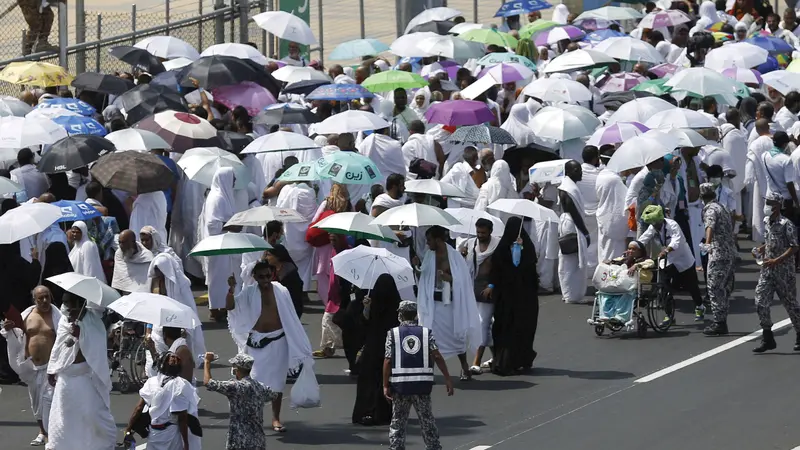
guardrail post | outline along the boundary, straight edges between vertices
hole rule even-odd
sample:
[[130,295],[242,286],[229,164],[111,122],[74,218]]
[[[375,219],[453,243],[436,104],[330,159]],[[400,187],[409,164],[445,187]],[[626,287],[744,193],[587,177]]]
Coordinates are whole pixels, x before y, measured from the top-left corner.
[[222,11],[225,7],[224,0],[215,0],[214,7],[214,11],[219,14],[215,17],[215,44],[220,44],[224,43],[225,39],[225,25],[224,14]]
[[59,65],[65,68],[68,68],[67,53],[67,48],[69,44],[69,40],[68,36],[69,32],[68,27],[68,10],[65,3],[58,3],[58,14],[59,36],[58,34],[59,50],[58,57],[59,61]]
[[[95,64],[95,71],[99,73],[100,72],[101,56],[101,50],[102,46],[98,44],[96,47]],[[97,33],[96,37],[99,42],[102,38],[102,15],[98,13],[97,18]]]
[[136,4],[132,4],[131,7],[131,28],[132,32],[131,41],[131,45],[135,45],[136,41],[136,22],[137,8]]
[[[267,36],[267,41],[268,43],[266,56],[272,59],[275,54],[275,41],[274,36],[270,33],[264,32]],[[274,0],[268,0],[267,7],[267,11],[275,11],[274,4]]]
[[[202,20],[198,22],[198,50],[201,51],[204,49],[203,40],[203,24]],[[203,2],[199,0],[198,5],[198,10],[199,16],[203,16]]]
[[478,14],[479,16],[478,7],[478,0],[473,0],[473,22],[475,23],[479,23],[478,20]]
[[[75,0],[75,6],[76,10],[75,14],[76,32],[75,43],[84,43],[86,38],[86,18],[85,13],[84,0]],[[86,71],[86,51],[77,51],[75,57],[76,64],[75,68],[76,74],[82,73]]]
[[318,39],[319,43],[320,55],[319,60],[321,66],[324,66],[324,38],[323,19],[324,15],[323,10],[323,0],[318,0],[318,12],[319,34]]
[[169,29],[170,17],[170,0],[165,0],[165,23],[167,26],[165,30],[165,35],[169,36],[170,27]]
[[[270,55],[267,52],[267,39],[268,39],[266,30],[262,29],[261,34],[261,51],[267,55]],[[262,13],[267,11],[267,4],[266,0],[260,0],[260,12]]]
[[239,10],[239,43],[245,43],[249,42],[249,10],[250,6],[249,4],[249,0],[238,0]]
[[230,30],[229,37],[227,42],[231,42],[231,43],[235,42],[235,27],[236,23],[237,7],[235,3],[236,0],[231,0],[231,4],[228,10],[229,17],[230,21]]
[[360,29],[360,35],[363,40],[365,37],[365,17],[364,0],[359,0],[359,7]]

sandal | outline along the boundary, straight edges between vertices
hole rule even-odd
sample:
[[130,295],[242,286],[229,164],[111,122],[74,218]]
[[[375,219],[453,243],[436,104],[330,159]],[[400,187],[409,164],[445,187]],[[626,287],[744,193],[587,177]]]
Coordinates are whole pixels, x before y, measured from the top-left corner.
[[329,358],[335,355],[335,349],[329,347],[318,350],[314,350],[316,351],[312,352],[312,356],[318,358]]
[[472,375],[478,375],[482,374],[482,370],[481,367],[477,366],[471,366],[469,370]]
[[466,375],[462,370],[460,377],[460,381],[471,381],[472,379],[472,374],[468,372]]
[[281,424],[282,425],[277,425],[277,426],[273,424],[272,428],[274,432],[281,433],[287,432],[286,431],[286,427]]

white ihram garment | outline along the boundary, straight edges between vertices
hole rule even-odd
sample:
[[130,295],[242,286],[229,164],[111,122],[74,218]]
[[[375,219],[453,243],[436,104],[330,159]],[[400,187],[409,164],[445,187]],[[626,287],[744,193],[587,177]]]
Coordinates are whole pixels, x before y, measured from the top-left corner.
[[752,186],[752,219],[753,241],[757,243],[763,243],[765,237],[763,208],[768,184],[764,165],[762,155],[773,147],[773,143],[770,136],[760,136],[751,143],[748,147],[745,175],[745,185]]
[[621,255],[626,250],[626,238],[628,234],[627,211],[625,204],[627,189],[619,175],[608,170],[603,170],[598,175],[596,181],[596,193],[598,201],[598,206],[596,214],[598,226],[598,262],[608,261]]
[[69,258],[74,271],[85,276],[94,277],[102,281],[106,280],[97,246],[89,237],[87,226],[83,221],[75,221],[72,226],[81,229],[81,240],[75,243],[69,253]]
[[139,230],[146,226],[151,226],[163,236],[167,236],[166,226],[167,216],[167,201],[163,191],[139,194],[133,204],[130,218],[129,229],[133,231],[136,235],[136,240],[140,241]]
[[298,273],[303,281],[304,291],[309,292],[311,288],[311,284],[314,248],[305,240],[307,230],[317,210],[316,195],[314,189],[303,183],[285,185],[281,190],[276,203],[276,207],[293,209],[306,219],[306,222],[284,223],[285,239],[285,246],[298,269]]
[[[565,211],[560,215],[559,232],[559,238],[571,233],[576,233],[578,242],[578,253],[565,255],[559,251],[559,260],[558,275],[563,299],[567,303],[580,303],[584,301],[587,283],[587,275],[586,271],[588,266],[587,255],[588,246],[584,235],[577,227],[571,215]],[[571,198],[579,214],[583,215],[584,203],[579,188],[572,179],[565,176],[557,189],[568,194]]]
[[[185,411],[190,415],[197,417],[199,399],[195,389],[190,382],[179,376],[169,379],[163,373],[148,379],[138,393],[148,406],[148,411],[153,425],[171,424],[162,430],[151,429],[147,441],[147,450],[181,450],[185,449],[175,413]],[[194,435],[189,429],[188,434],[189,450],[201,450],[201,437]]]
[[596,214],[598,209],[598,202],[596,184],[597,177],[601,169],[590,164],[582,163],[582,179],[577,184],[584,201],[585,224],[589,233],[590,239],[590,243],[587,249],[587,266],[586,273],[591,278],[598,263],[598,222]]

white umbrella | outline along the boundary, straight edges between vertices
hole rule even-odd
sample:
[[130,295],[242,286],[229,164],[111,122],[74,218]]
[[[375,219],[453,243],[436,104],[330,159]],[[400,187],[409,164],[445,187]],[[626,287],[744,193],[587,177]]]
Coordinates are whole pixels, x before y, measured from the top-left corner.
[[362,131],[383,129],[391,126],[388,122],[376,114],[370,112],[357,110],[346,110],[348,111],[336,114],[326,119],[317,125],[316,130],[317,134],[328,134],[351,133]]
[[561,105],[559,106],[550,106],[543,108],[538,112],[529,120],[528,125],[535,134],[540,137],[560,141],[565,141],[571,139],[579,138],[591,135],[600,124],[600,122],[594,114],[584,108],[578,107],[573,107],[579,109],[567,109],[566,107],[571,105]]
[[504,234],[505,225],[500,219],[486,212],[467,208],[446,208],[444,212],[448,212],[460,222],[458,225],[453,225],[445,227],[454,233],[459,234],[472,236],[476,236],[476,223],[478,219],[485,219],[493,222],[492,236],[500,237]]
[[[421,41],[427,38],[436,38],[441,36],[433,32],[421,32],[408,35],[403,35],[397,38],[390,46],[390,52],[398,56],[405,57],[415,57],[421,53],[425,53],[417,46]],[[430,54],[425,54],[422,56],[435,56]]]
[[415,56],[436,56],[454,59],[462,59],[479,58],[485,55],[485,48],[483,44],[478,42],[467,41],[453,36],[448,35],[444,36],[428,37],[418,42],[417,47],[423,54]]
[[[699,133],[691,129],[673,128],[666,130],[666,133],[677,139],[678,147],[701,147],[709,144],[709,141]],[[648,136],[646,132],[644,136]]]
[[407,33],[416,26],[435,21],[445,21],[462,15],[461,11],[452,8],[444,7],[436,7],[425,10],[411,19],[405,29],[404,33]]
[[690,128],[699,129],[716,127],[717,125],[705,114],[692,110],[681,108],[675,108],[660,112],[655,114],[643,124],[652,129],[685,128]]
[[602,52],[616,59],[631,61],[642,61],[657,64],[663,63],[665,61],[663,56],[657,51],[655,47],[645,41],[625,36],[626,37],[614,37],[603,40],[596,44],[593,50]]
[[531,82],[523,89],[522,94],[533,97],[545,102],[563,102],[574,103],[582,101],[591,101],[593,98],[591,91],[582,84],[576,81],[558,78],[541,78]]
[[671,153],[672,149],[664,145],[660,141],[644,136],[637,136],[625,142],[619,147],[606,165],[606,169],[618,173],[632,168],[643,167]]
[[67,133],[64,128],[49,119],[25,118],[13,116],[0,117],[0,148],[19,148],[51,144],[63,138],[67,138]]
[[606,125],[611,125],[620,122],[633,122],[644,123],[655,114],[659,112],[676,108],[674,105],[662,99],[654,97],[637,98],[621,105],[618,110],[611,115],[606,122]]
[[193,46],[182,40],[173,36],[153,36],[144,39],[135,44],[134,46],[145,50],[157,57],[165,59],[186,58],[193,61],[199,58],[200,54]]
[[9,244],[34,235],[43,231],[62,218],[62,213],[60,207],[47,203],[26,203],[7,212],[0,217],[0,244]]
[[32,119],[41,120],[51,120],[58,117],[71,116],[82,116],[78,113],[65,108],[55,107],[51,108],[38,108],[34,109],[25,115],[24,117]]
[[783,95],[787,95],[790,91],[800,91],[800,73],[790,72],[783,70],[777,70],[762,75],[762,77],[764,84],[778,91]]
[[376,225],[399,226],[443,226],[456,225],[460,223],[458,220],[440,208],[422,204],[413,203],[389,209],[385,211],[370,223]]
[[332,82],[329,76],[323,72],[309,67],[297,67],[289,65],[282,67],[272,73],[272,76],[276,79],[288,83],[292,83],[300,81],[315,80]]
[[69,272],[47,278],[47,280],[65,290],[81,297],[94,304],[99,306],[108,307],[111,303],[120,298],[120,294],[116,290],[94,277],[90,277],[74,272]]
[[736,67],[744,69],[749,69],[760,65],[766,62],[769,54],[767,50],[752,44],[745,42],[731,43],[712,50],[706,55],[704,67],[716,70],[722,70],[727,68]]
[[447,32],[451,34],[457,35],[476,29],[487,29],[492,28],[488,25],[484,24],[468,23],[464,22],[464,23],[457,24]]
[[564,175],[565,171],[565,164],[572,160],[566,159],[540,162],[533,165],[529,170],[529,183],[546,183],[561,179]]
[[695,67],[682,70],[678,72],[665,83],[665,86],[669,86],[676,90],[681,90],[697,94],[701,96],[724,95],[730,95],[735,94],[737,90],[737,86],[732,80],[713,70],[702,67]]
[[115,145],[117,151],[137,151],[146,152],[152,150],[171,149],[171,146],[162,138],[157,134],[147,130],[135,128],[127,128],[110,133],[104,137]]
[[224,226],[264,226],[271,221],[280,221],[284,223],[301,222],[308,221],[296,211],[288,208],[280,208],[272,206],[265,205],[239,212],[233,215],[229,221]]
[[200,55],[202,57],[216,55],[229,56],[241,59],[247,59],[265,67],[268,63],[268,59],[255,48],[247,44],[235,43],[224,43],[210,46],[203,51]]
[[302,134],[284,131],[278,131],[259,137],[246,146],[240,153],[243,154],[273,152],[288,150],[305,150],[319,148],[319,146],[311,139]]
[[166,71],[177,70],[187,66],[193,62],[193,60],[184,57],[180,57],[164,61],[162,64]]
[[133,320],[153,325],[157,327],[168,327],[188,329],[193,329],[201,322],[192,308],[164,295],[136,292],[122,297],[110,304],[108,308],[116,312],[126,319]]
[[306,45],[312,45],[318,42],[308,24],[300,18],[287,12],[281,11],[269,11],[253,16],[253,19],[259,27],[271,33],[281,39]]
[[26,103],[14,97],[8,96],[2,96],[0,99],[0,117],[13,116],[22,117],[31,112],[34,109]]
[[639,22],[637,28],[646,29],[644,28],[655,29],[665,27],[671,27],[680,24],[690,22],[692,19],[685,13],[679,10],[664,10],[662,11],[655,11],[648,14]]
[[541,211],[542,207],[533,201],[525,199],[499,199],[487,206],[488,209],[513,215],[527,217],[536,220],[542,220],[546,218]]
[[681,138],[678,136],[668,132],[672,130],[677,130],[677,128],[671,128],[662,130],[654,129],[650,130],[641,135],[642,136],[652,140],[655,140],[659,142],[664,146],[668,148],[673,149],[681,147]]
[[451,184],[432,179],[426,179],[422,180],[409,180],[405,182],[405,191],[408,193],[415,193],[424,194],[447,197],[461,198],[466,197],[466,194],[459,188]]
[[4,177],[0,177],[0,195],[15,193],[24,190],[24,187],[14,182],[9,179]]
[[229,232],[223,234],[211,236],[204,239],[197,243],[194,248],[190,251],[190,255],[197,256],[213,256],[239,254],[264,251],[273,247],[261,237],[250,233],[239,233]]
[[399,240],[393,231],[387,226],[375,225],[372,224],[373,217],[359,212],[341,212],[329,216],[316,223],[313,227],[323,229],[331,233],[348,235],[358,239],[370,239],[379,240],[387,242],[397,242]]
[[415,283],[413,270],[408,260],[393,254],[386,249],[360,246],[353,249],[343,251],[332,258],[334,274],[346,280],[361,289],[372,289],[378,277],[387,272],[394,278],[398,289],[412,287]]
[[186,151],[177,164],[184,172],[188,178],[206,186],[211,186],[215,174],[218,169],[224,167],[230,167],[234,169],[236,179],[235,186],[238,190],[246,188],[250,180],[249,170],[234,154],[215,147],[204,148],[200,147]]
[[581,13],[574,21],[592,18],[599,19],[603,19],[611,21],[624,20],[639,19],[644,16],[641,12],[629,7],[606,6]]
[[581,49],[561,54],[548,63],[546,67],[543,69],[544,73],[571,72],[579,69],[592,67],[599,64],[612,63],[618,63],[615,59],[601,52],[587,49]]

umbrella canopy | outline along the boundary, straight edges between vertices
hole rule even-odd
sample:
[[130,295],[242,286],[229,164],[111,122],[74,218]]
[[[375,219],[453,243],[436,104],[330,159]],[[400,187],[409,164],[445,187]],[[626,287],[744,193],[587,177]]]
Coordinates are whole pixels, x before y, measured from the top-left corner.
[[517,143],[513,136],[505,130],[501,128],[484,125],[475,125],[473,126],[464,126],[460,127],[451,135],[446,139],[450,142],[483,144],[516,145]]
[[166,71],[175,71],[184,67],[192,63],[193,60],[186,58],[178,58],[165,61],[162,63]]
[[601,92],[624,92],[630,90],[641,83],[650,80],[647,78],[637,73],[625,72],[623,73],[616,73],[609,76],[600,88]]
[[474,29],[459,35],[459,38],[469,41],[479,42],[486,45],[495,45],[506,48],[516,48],[518,43],[517,39],[507,33],[501,32],[494,29]]
[[414,56],[434,56],[465,60],[466,59],[482,57],[485,53],[484,45],[478,42],[472,42],[450,35],[443,35],[445,36],[427,37],[421,40],[417,43],[417,47],[421,52]]
[[356,84],[329,84],[327,85],[319,86],[306,96],[306,100],[316,100],[345,101],[356,100],[364,98],[367,99],[373,98],[375,95],[360,85]]
[[540,78],[530,83],[523,89],[522,94],[527,96],[534,97],[544,102],[562,102],[575,103],[585,101],[592,101],[593,95],[589,89],[581,83],[569,79],[553,78]]
[[316,161],[316,169],[321,178],[330,179],[335,182],[345,184],[366,184],[373,185],[376,181],[381,180],[384,176],[375,164],[371,159],[358,153],[352,152],[339,151],[327,155],[321,158]]
[[669,63],[664,63],[651,67],[647,71],[655,75],[660,78],[662,78],[673,75],[678,71],[682,69],[682,67]]
[[717,127],[710,117],[700,112],[682,108],[673,108],[655,114],[645,122],[645,125],[652,129],[685,128],[692,128],[697,129]]
[[0,195],[7,194],[11,194],[23,191],[24,187],[14,182],[9,179],[4,177],[0,177]]
[[280,89],[278,82],[259,65],[248,59],[244,59],[228,56],[213,55],[200,58],[182,69],[180,73],[181,86],[188,87],[195,87],[191,79],[197,80],[198,84],[206,89],[212,89],[223,86],[237,84],[247,81],[259,84],[268,89],[276,98]]
[[473,29],[490,28],[492,27],[487,24],[482,24],[462,22],[462,23],[457,24],[447,32],[451,34],[458,35]]
[[529,183],[547,183],[559,180],[564,176],[565,170],[565,164],[571,160],[568,159],[557,159],[553,160],[540,162],[535,163],[529,170]]
[[735,67],[745,69],[749,69],[760,65],[766,62],[770,53],[765,49],[756,45],[746,42],[739,42],[733,43],[711,50],[706,56],[704,67],[720,71],[724,69]]
[[545,0],[525,0],[521,1],[513,0],[503,3],[502,5],[495,14],[494,17],[506,17],[527,14],[531,12],[547,9],[553,6]]
[[[425,38],[435,38],[441,35],[433,32],[420,32],[418,33],[409,34],[401,36],[394,40],[390,47],[390,52],[398,56],[405,57],[415,57],[424,52],[417,47],[418,43]],[[422,56],[432,56],[426,54]]]
[[135,127],[156,133],[168,143],[174,152],[182,153],[190,149],[198,147],[213,147],[221,144],[217,134],[217,129],[207,121],[195,115],[183,112],[163,111],[137,123]]
[[78,114],[82,116],[91,117],[96,113],[96,109],[86,102],[72,98],[51,98],[40,102],[36,107],[38,109],[46,109],[50,108],[55,109],[64,109]]
[[761,85],[763,83],[763,79],[760,73],[754,69],[745,69],[735,67],[721,70],[722,75],[745,84]]
[[301,18],[287,12],[281,11],[268,11],[253,16],[253,19],[258,26],[281,39],[294,42],[305,45],[312,45],[318,43],[308,24]]
[[284,223],[292,223],[307,222],[307,219],[300,215],[297,211],[287,208],[281,208],[266,205],[253,208],[235,214],[224,226],[264,226],[271,221],[280,221]]
[[628,37],[612,37],[598,43],[592,50],[602,52],[613,58],[626,61],[647,62],[654,64],[659,64],[665,62],[664,57],[657,51],[655,47],[645,41]]
[[316,223],[313,227],[321,229],[333,234],[341,234],[350,236],[357,240],[360,239],[370,239],[393,243],[399,241],[395,234],[389,227],[376,225],[371,224],[373,217],[359,212],[341,212],[329,216]]
[[563,54],[553,59],[543,70],[546,73],[571,72],[579,69],[583,69],[593,67],[597,65],[617,63],[615,59],[601,52],[587,49],[581,49]]
[[356,40],[347,41],[337,46],[330,54],[329,59],[334,60],[344,60],[357,59],[366,56],[375,56],[383,52],[388,51],[390,47],[377,39],[354,39]]
[[667,79],[654,79],[652,80],[648,80],[638,84],[631,89],[631,92],[643,92],[651,94],[656,96],[660,96],[668,94],[672,91],[672,87],[668,86],[665,86]]
[[242,189],[246,188],[250,180],[250,174],[249,170],[239,159],[236,155],[218,148],[206,148],[198,147],[186,151],[177,164],[184,172],[187,177],[193,181],[211,187],[215,173],[221,168],[226,167],[230,167],[234,169],[236,182],[235,189]]
[[126,295],[108,305],[108,309],[113,310],[124,318],[150,324],[156,327],[167,327],[187,329],[192,329],[200,324],[200,319],[192,308],[164,295],[138,292]]
[[284,182],[315,181],[321,180],[322,178],[317,171],[318,166],[316,161],[295,164],[285,170],[278,180]]
[[409,288],[415,284],[414,272],[408,260],[394,254],[383,248],[375,248],[363,246],[359,246],[339,253],[331,259],[333,266],[334,274],[346,280],[361,289],[371,289],[375,284],[377,278],[383,274],[389,274],[395,279],[395,283],[398,289]]
[[393,91],[396,89],[412,89],[427,86],[428,82],[419,75],[414,73],[396,70],[388,70],[390,71],[380,72],[365,79],[360,85],[372,92],[384,92]]
[[251,116],[255,116],[264,108],[275,103],[277,101],[270,91],[258,84],[248,81],[233,85],[223,86],[211,90],[214,97],[214,101],[222,104],[232,110],[237,106],[241,106],[245,108]]
[[67,137],[66,130],[51,120],[42,118],[40,119],[28,117],[23,118],[21,117],[10,116],[0,118],[0,148],[13,148],[17,149],[34,146],[52,144],[58,140]]
[[306,150],[320,147],[311,139],[304,135],[296,133],[278,130],[279,131],[259,137],[247,146],[241,153],[245,154],[254,153],[259,153],[274,152],[288,150]]
[[65,172],[87,166],[91,163],[96,161],[102,156],[108,153],[115,151],[115,147],[113,143],[104,138],[92,135],[73,135],[62,139],[54,143],[47,152],[43,154],[41,159],[37,165],[37,169],[43,173],[56,173]]
[[316,79],[295,81],[290,83],[285,86],[282,92],[285,94],[290,94],[307,95],[313,92],[318,88],[324,86],[329,86],[332,84],[329,78],[323,79]]
[[0,117],[14,116],[23,117],[33,110],[28,104],[14,97],[6,96],[0,96]]
[[448,60],[442,60],[422,67],[419,74],[428,81],[432,75],[443,72],[447,74],[450,80],[455,80],[457,77],[457,73],[462,67],[454,61]]
[[317,80],[329,83],[332,81],[328,75],[311,67],[296,67],[287,65],[273,72],[272,75],[275,79],[288,83],[293,83],[301,81]]
[[560,141],[565,141],[571,139],[579,138],[591,135],[600,124],[600,122],[594,114],[582,107],[575,107],[568,109],[561,107],[555,107],[549,106],[542,109],[538,112],[529,120],[528,125],[536,135],[545,138]]
[[534,72],[523,65],[518,63],[502,63],[485,68],[480,72],[479,77],[489,75],[499,84],[514,82],[532,78],[534,76]]
[[708,140],[696,131],[691,129],[672,128],[665,130],[665,132],[676,139],[679,147],[701,147],[710,144]]
[[90,170],[92,177],[103,186],[110,189],[116,189],[134,194],[139,194],[167,190],[172,184],[176,176],[158,156],[148,153],[127,151],[125,152],[115,152],[102,156]]
[[71,83],[72,86],[78,89],[113,95],[120,95],[135,87],[132,81],[112,75],[90,72],[78,74]]
[[188,112],[187,104],[185,100],[174,88],[157,85],[147,84],[136,86],[136,87],[120,96],[119,100],[126,112],[128,121],[132,123],[138,122],[155,114],[170,110],[180,112]]
[[791,54],[794,49],[793,47],[782,39],[772,36],[755,36],[745,40],[746,43],[752,44],[768,51],[770,55],[785,54]]
[[609,29],[601,29],[587,34],[583,40],[590,43],[590,44],[595,45],[600,42],[607,39],[615,37],[622,37],[627,36],[623,33],[619,32]]
[[427,9],[411,19],[405,29],[404,34],[406,34],[415,27],[427,23],[437,21],[446,21],[462,15],[461,11],[452,8],[444,7],[435,7]]
[[761,75],[762,77],[764,84],[778,91],[783,95],[785,95],[794,90],[800,91],[800,73],[784,71],[775,71]]
[[232,153],[238,155],[254,140],[252,136],[246,134],[230,131],[226,131],[218,131],[218,136],[221,143],[220,145],[222,149]]
[[683,23],[687,23],[691,21],[691,18],[683,12],[679,10],[670,9],[668,10],[656,11],[648,14],[640,21],[637,27],[644,29],[654,29],[668,27],[672,27]]
[[220,56],[226,56],[250,60],[259,65],[265,66],[269,63],[269,59],[262,54],[255,48],[249,45],[240,43],[223,43],[209,46],[198,56],[202,57],[219,55]]
[[101,137],[106,135],[107,131],[105,127],[94,119],[90,117],[78,116],[73,116],[63,116],[52,118],[53,121],[64,128],[67,133],[71,135],[76,134],[87,134]]
[[57,221],[60,222],[84,221],[103,216],[100,212],[92,206],[87,203],[80,201],[76,201],[62,200],[51,204],[58,207],[61,209],[62,217]]
[[196,49],[186,42],[173,36],[152,36],[141,40],[134,45],[134,47],[146,50],[158,58],[168,59],[181,58],[186,58],[192,60],[198,59],[200,55]]
[[423,32],[430,32],[434,33],[438,35],[444,35],[449,33],[449,32],[456,24],[452,21],[435,21],[416,26],[408,32],[412,34]]
[[432,179],[424,179],[422,180],[408,180],[405,184],[405,192],[438,196],[460,198],[466,197],[466,194],[459,188],[451,184]]
[[526,199],[499,199],[487,206],[487,209],[489,209],[517,216],[527,217],[536,220],[541,220],[545,217],[541,211],[542,207],[534,202]]
[[456,234],[471,236],[476,236],[476,222],[480,219],[490,220],[493,224],[491,235],[497,237],[502,237],[505,227],[504,223],[498,218],[486,212],[467,208],[446,208],[444,211],[450,214],[460,222],[458,225],[450,225],[445,228]]
[[0,73],[0,80],[8,82],[12,84],[26,85],[40,87],[51,87],[67,85],[73,80],[73,76],[68,73],[65,69],[58,65],[42,62],[12,62],[6,66]]
[[536,64],[528,58],[524,56],[516,55],[515,53],[507,52],[500,52],[498,53],[491,53],[478,60],[478,64],[484,66],[490,66],[503,63],[512,63],[521,64],[531,70],[536,70]]
[[62,213],[60,208],[51,204],[43,203],[25,203],[20,206],[8,211],[0,217],[0,244],[9,244],[39,233],[43,231],[58,221],[61,217]]
[[599,18],[593,18],[589,17],[578,20],[577,19],[572,22],[572,25],[576,26],[587,32],[587,35],[582,40],[591,44],[594,44],[603,39],[597,39],[597,33],[591,38],[588,37],[589,34],[594,34],[595,31],[605,31],[607,30],[613,32],[606,37],[616,37],[623,36],[623,33],[618,33],[613,30],[608,30],[608,27],[618,22]]
[[431,124],[440,124],[450,126],[473,125],[481,124],[495,120],[495,116],[485,103],[471,100],[450,100],[432,105],[425,113],[425,119]]
[[642,124],[637,122],[620,122],[597,129],[587,141],[587,145],[592,145],[599,148],[604,145],[620,143],[649,131],[649,128]]
[[316,129],[318,134],[327,134],[350,133],[372,130],[378,130],[390,127],[388,122],[376,114],[366,111],[352,110],[348,110],[342,113],[336,114],[326,119],[319,124]]
[[250,233],[228,233],[207,237],[196,244],[189,254],[195,256],[211,256],[230,255],[264,251],[273,247],[261,237]]
[[630,7],[608,6],[603,7],[583,12],[574,20],[578,20],[590,18],[597,18],[611,21],[639,19],[644,17],[642,13]]
[[553,45],[564,40],[572,41],[581,39],[585,36],[585,32],[579,28],[571,25],[567,25],[565,26],[561,26],[542,31],[537,34],[534,39],[534,43],[538,46]]
[[[286,103],[269,105],[253,119],[254,124],[272,125],[281,124],[307,124],[320,122],[318,116],[305,107],[301,105]],[[337,114],[331,117],[336,117],[341,114]]]
[[625,142],[619,147],[606,165],[606,169],[618,173],[630,169],[638,167],[643,167],[671,153],[672,148],[664,145],[658,140],[643,136],[637,136]]
[[120,294],[116,290],[94,277],[87,276],[74,272],[69,272],[50,277],[46,279],[66,291],[77,295],[98,306],[106,307],[116,300],[120,298]]
[[168,150],[172,148],[165,140],[158,135],[150,131],[136,128],[127,128],[110,133],[104,137],[116,147],[116,151],[141,151],[143,152],[153,150]]
[[654,97],[648,97],[644,98],[640,98],[624,103],[615,113],[610,116],[606,122],[607,126],[618,122],[632,122],[645,123],[651,117],[657,113],[662,111],[674,109],[674,105],[662,99]]
[[548,29],[556,27],[562,25],[556,22],[548,20],[539,19],[523,27],[519,30],[519,34],[521,38],[525,39],[529,39],[535,34]]
[[146,71],[152,75],[156,75],[165,71],[165,68],[158,58],[146,50],[132,46],[124,45],[109,49],[109,54],[114,57],[139,69]]
[[444,227],[461,224],[458,220],[448,213],[441,209],[433,206],[415,203],[411,203],[397,207],[391,208],[385,211],[371,222],[376,225],[397,226],[432,226],[436,225]]

